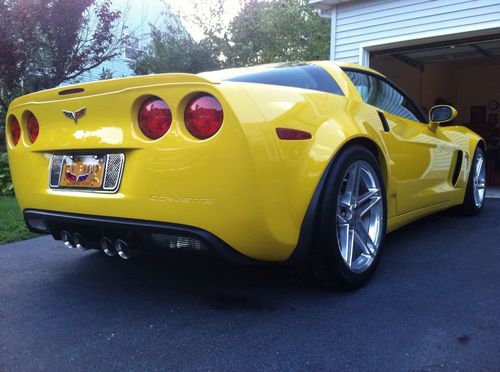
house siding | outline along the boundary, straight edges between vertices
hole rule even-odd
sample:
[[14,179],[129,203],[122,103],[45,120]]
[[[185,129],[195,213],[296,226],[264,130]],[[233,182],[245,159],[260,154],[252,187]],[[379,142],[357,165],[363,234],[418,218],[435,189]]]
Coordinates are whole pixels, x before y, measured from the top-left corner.
[[398,38],[417,39],[430,33],[449,34],[459,33],[469,29],[494,29],[500,27],[500,0],[365,0],[337,4],[331,10],[332,22],[332,39],[331,58],[340,61],[360,63],[360,47],[367,44],[375,44],[379,41],[385,41]]
[[[121,21],[126,28],[124,33],[139,38],[139,48],[142,48],[148,44],[150,40],[150,25],[160,26],[168,21],[169,13],[169,8],[160,0],[113,0],[111,4],[112,8],[121,12]],[[110,61],[106,61],[99,66],[83,74],[77,80],[83,82],[93,81],[99,79],[103,69],[109,70],[113,77],[121,77],[133,75],[133,72],[129,65],[129,61],[125,56],[125,52],[123,49],[119,55]]]

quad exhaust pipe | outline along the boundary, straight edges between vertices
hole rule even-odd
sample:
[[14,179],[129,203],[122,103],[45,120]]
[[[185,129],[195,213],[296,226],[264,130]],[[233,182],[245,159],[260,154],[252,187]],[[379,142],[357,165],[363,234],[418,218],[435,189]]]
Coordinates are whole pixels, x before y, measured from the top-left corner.
[[127,260],[138,255],[139,251],[132,245],[121,239],[119,239],[115,241],[114,245],[116,253],[123,259]]
[[116,253],[113,242],[109,238],[105,237],[102,237],[100,240],[100,246],[102,250],[106,255],[111,257],[115,255]]
[[76,248],[76,246],[72,236],[68,231],[63,230],[61,233],[61,239],[66,247],[70,249],[72,249]]
[[78,233],[73,233],[72,235],[69,231],[63,230],[60,235],[63,242],[66,247],[70,249],[74,249],[76,248],[82,251],[86,251],[86,250],[90,249],[90,246],[85,239],[82,234]]
[[73,236],[73,241],[77,249],[78,249],[81,251],[85,251],[89,249],[89,247],[84,238],[80,233],[74,233]]
[[[130,259],[140,254],[140,250],[138,250],[136,245],[123,239],[118,239],[114,241],[109,238],[104,236],[99,241],[99,245],[102,251],[109,257],[117,255],[123,259],[126,260]],[[74,249],[76,248],[82,251],[90,250],[91,246],[90,245],[81,233],[71,233],[65,230],[61,231],[61,239],[66,247],[70,249]],[[94,246],[95,244],[91,242]]]
[[100,240],[100,245],[103,252],[108,256],[113,256],[117,254],[120,258],[127,260],[138,255],[140,253],[138,249],[133,245],[126,241],[122,239],[118,239],[113,242],[110,238],[106,237],[102,237]]

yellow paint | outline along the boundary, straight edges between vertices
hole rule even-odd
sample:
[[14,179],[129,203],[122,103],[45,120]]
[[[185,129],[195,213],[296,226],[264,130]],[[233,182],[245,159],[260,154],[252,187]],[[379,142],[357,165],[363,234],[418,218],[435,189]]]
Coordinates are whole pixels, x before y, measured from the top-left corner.
[[[438,127],[434,133],[425,125],[387,114],[391,132],[384,132],[376,108],[363,103],[355,88],[337,64],[325,61],[317,63],[325,68],[339,84],[346,96],[341,96],[315,91],[246,83],[216,82],[197,75],[169,74],[118,79],[77,85],[85,91],[67,96],[57,94],[68,87],[46,90],[16,99],[9,109],[8,118],[13,114],[20,122],[23,131],[20,143],[14,147],[9,138],[8,151],[16,194],[22,209],[36,209],[177,223],[198,227],[213,233],[238,251],[252,258],[273,261],[286,260],[295,249],[306,210],[318,183],[328,164],[339,150],[351,141],[361,138],[371,141],[377,149],[388,196],[388,231],[392,230],[423,216],[462,202],[473,152],[480,137],[464,127]],[[51,153],[70,153],[76,150],[85,153],[121,151],[126,157],[121,187],[116,194],[61,191],[50,190],[48,186],[48,170]],[[212,93],[221,103],[224,110],[224,120],[221,130],[211,139],[200,141],[190,135],[183,123],[184,110],[191,97],[200,92]],[[162,98],[172,108],[173,124],[166,136],[155,141],[148,140],[138,129],[137,115],[141,102],[150,94]],[[284,141],[277,138],[275,130],[278,126],[312,132],[312,140]],[[28,110],[35,114],[40,124],[40,135],[32,146],[27,136],[25,115]],[[451,184],[451,166],[458,148],[467,154],[456,189]],[[77,110],[87,107],[87,113],[75,123],[62,114],[62,110]]]

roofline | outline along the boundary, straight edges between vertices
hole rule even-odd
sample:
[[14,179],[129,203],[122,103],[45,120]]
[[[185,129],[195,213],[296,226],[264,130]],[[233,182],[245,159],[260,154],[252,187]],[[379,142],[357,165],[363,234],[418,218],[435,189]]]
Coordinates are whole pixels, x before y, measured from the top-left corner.
[[342,3],[351,2],[357,0],[309,0],[309,5],[318,9],[325,11],[327,11],[331,9],[336,5]]
[[369,72],[383,77],[386,78],[386,76],[381,73],[380,72],[365,66],[360,65],[355,63],[342,62],[333,60],[327,60],[323,61],[312,61],[308,63],[311,63],[320,65],[326,63],[331,63],[336,65],[342,69],[344,68],[355,69]]

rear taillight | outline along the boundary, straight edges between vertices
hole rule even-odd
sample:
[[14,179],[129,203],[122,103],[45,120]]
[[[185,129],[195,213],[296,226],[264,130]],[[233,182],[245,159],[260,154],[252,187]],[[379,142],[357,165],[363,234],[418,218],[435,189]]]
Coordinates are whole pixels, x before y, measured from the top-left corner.
[[138,121],[141,132],[149,138],[155,140],[165,135],[168,131],[172,122],[172,114],[170,109],[164,101],[156,97],[151,97],[143,103],[139,111]]
[[9,123],[11,137],[11,141],[15,147],[18,143],[20,139],[21,133],[21,129],[18,121],[13,115],[10,120],[10,125]]
[[195,137],[199,139],[206,139],[211,137],[217,133],[221,127],[223,120],[223,111],[219,102],[215,97],[208,95],[204,95],[194,98],[188,105],[185,112],[185,124],[189,132]]
[[28,136],[32,144],[35,142],[39,134],[39,124],[34,114],[30,113],[28,119]]

